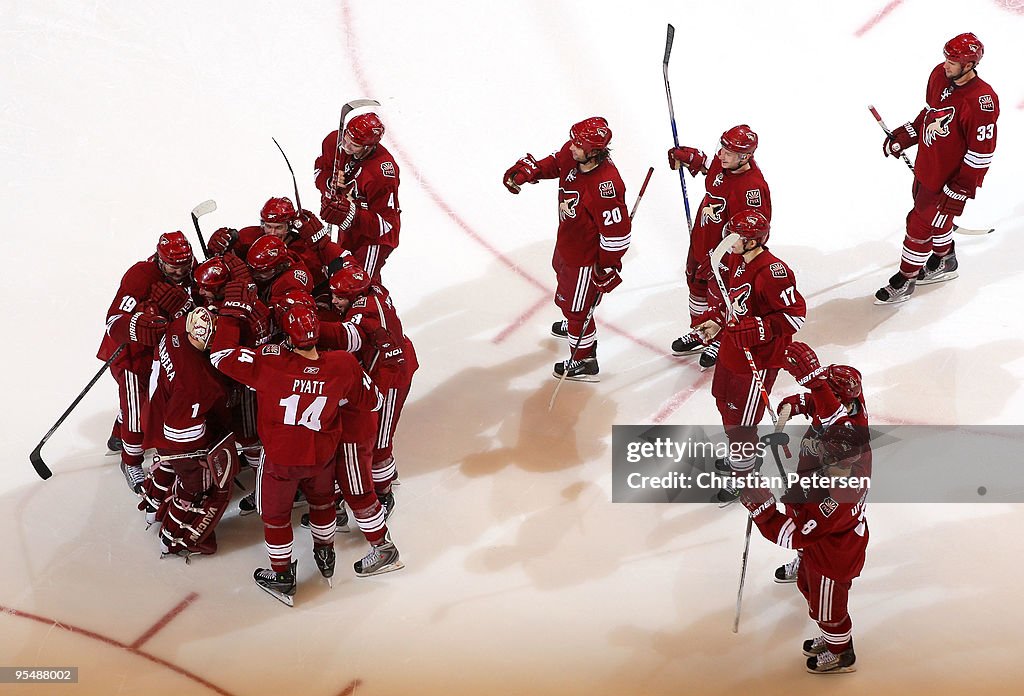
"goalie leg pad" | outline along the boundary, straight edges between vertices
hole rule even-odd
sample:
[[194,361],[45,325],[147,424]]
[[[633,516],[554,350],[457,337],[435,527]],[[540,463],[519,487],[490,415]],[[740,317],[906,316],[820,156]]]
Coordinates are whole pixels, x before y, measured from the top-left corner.
[[224,489],[210,488],[206,493],[197,495],[186,491],[179,480],[175,483],[161,530],[161,551],[172,554],[187,551],[192,553],[213,554],[217,548],[215,528],[230,502],[230,484]]
[[137,508],[146,513],[146,524],[150,525],[163,519],[163,515],[159,513],[170,492],[176,477],[173,469],[167,463],[160,463],[153,471],[151,476],[147,478],[143,485],[142,494],[142,499]]

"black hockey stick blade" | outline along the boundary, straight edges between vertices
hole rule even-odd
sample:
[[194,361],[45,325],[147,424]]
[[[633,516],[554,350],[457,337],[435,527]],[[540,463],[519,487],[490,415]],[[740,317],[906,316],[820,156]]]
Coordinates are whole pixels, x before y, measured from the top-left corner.
[[674,39],[674,28],[672,24],[667,24],[667,31],[665,51],[663,63],[666,67],[669,62]]
[[983,229],[964,228],[954,224],[952,228],[954,232],[961,234],[978,236],[990,234],[995,231],[995,228]]
[[45,463],[41,456],[41,449],[44,442],[40,442],[30,454],[30,460],[38,476],[43,480],[47,480],[52,476],[52,472]]

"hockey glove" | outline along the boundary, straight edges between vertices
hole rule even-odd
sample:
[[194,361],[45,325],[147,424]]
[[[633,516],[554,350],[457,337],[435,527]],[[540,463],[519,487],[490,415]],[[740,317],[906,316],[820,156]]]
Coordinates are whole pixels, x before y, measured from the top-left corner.
[[827,368],[820,366],[818,358],[814,351],[807,344],[800,342],[792,342],[786,349],[784,354],[785,368],[796,380],[799,385],[812,389],[822,383]]
[[938,213],[944,215],[955,217],[962,215],[968,196],[966,191],[962,190],[960,186],[951,183],[943,186],[942,195],[938,202]]
[[249,283],[253,281],[251,270],[247,264],[234,253],[224,255],[223,260],[230,272],[230,276],[232,280],[240,280]]
[[777,410],[781,412],[784,406],[789,405],[791,416],[796,415],[808,415],[807,392],[803,393],[789,396],[780,401]]
[[904,150],[917,144],[920,139],[912,123],[908,122],[892,131],[892,136],[887,136],[883,144],[883,154],[887,157],[899,157]]
[[750,512],[751,516],[755,522],[765,518],[770,517],[772,513],[776,511],[776,499],[771,489],[764,487],[745,487],[741,489],[740,497],[740,501]]
[[762,317],[754,317],[746,316],[727,328],[733,342],[741,349],[748,348],[766,343],[772,339],[773,335],[770,325],[763,321]]
[[337,225],[342,230],[349,230],[353,225],[360,209],[366,209],[365,204],[361,204],[354,201],[347,196],[336,197],[326,195],[322,197],[321,217],[329,223]]
[[307,210],[302,210],[297,219],[293,224],[294,230],[310,247],[315,249],[322,245],[323,242],[329,238],[329,234],[319,219],[311,212]]
[[207,249],[210,254],[215,256],[219,255],[223,255],[232,248],[238,239],[238,231],[227,227],[223,227],[216,230],[211,236],[207,244]]
[[622,283],[622,279],[618,269],[612,268],[600,268],[594,267],[592,275],[592,281],[599,291],[605,294],[609,293]]
[[129,317],[128,336],[130,341],[146,346],[155,346],[164,334],[168,323],[167,319],[160,315],[144,310],[135,313]]
[[220,316],[231,317],[238,319],[243,322],[247,322],[252,312],[255,299],[255,286],[242,280],[231,280],[224,287],[224,300],[219,311]]
[[518,160],[515,165],[508,169],[503,178],[503,182],[505,186],[511,193],[516,194],[520,192],[522,184],[529,183],[536,183],[539,175],[539,168],[533,155],[529,153]]
[[386,329],[379,327],[371,334],[370,339],[378,352],[380,369],[386,372],[397,373],[401,371],[405,362],[404,352],[399,342],[395,341]]
[[679,147],[668,149],[668,158],[669,166],[674,170],[678,170],[681,166],[685,166],[693,177],[705,171],[705,164],[707,160],[705,153],[698,149],[690,147]]
[[184,288],[160,280],[150,287],[150,297],[162,311],[175,318],[192,308],[193,303],[191,298]]

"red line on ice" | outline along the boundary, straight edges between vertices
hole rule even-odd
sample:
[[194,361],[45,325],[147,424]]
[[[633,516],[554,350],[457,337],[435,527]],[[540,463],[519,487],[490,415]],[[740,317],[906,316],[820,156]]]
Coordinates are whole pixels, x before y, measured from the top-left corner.
[[892,0],[875,14],[874,17],[856,31],[854,35],[860,37],[864,35],[889,14],[895,8],[902,4],[903,0]]
[[66,623],[27,612],[0,605],[0,612],[34,621],[64,630],[70,633],[93,639],[114,647],[119,648],[177,673],[199,684],[216,693],[226,696],[234,696],[232,693],[214,684],[186,669],[137,648],[101,634]]
[[141,636],[129,646],[134,649],[140,647],[171,622],[175,618],[187,608],[200,596],[197,593],[193,592],[188,594],[185,598],[156,622]]

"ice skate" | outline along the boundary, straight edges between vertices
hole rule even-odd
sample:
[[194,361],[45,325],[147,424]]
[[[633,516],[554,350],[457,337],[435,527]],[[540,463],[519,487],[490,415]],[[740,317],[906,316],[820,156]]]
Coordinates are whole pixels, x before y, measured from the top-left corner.
[[915,282],[919,285],[927,285],[946,281],[954,279],[958,277],[958,263],[954,251],[950,251],[946,256],[940,257],[933,253],[918,274]]
[[804,655],[808,657],[814,657],[828,650],[828,647],[824,635],[820,635],[812,639],[805,640],[802,647]]
[[238,507],[240,516],[246,516],[256,512],[257,508],[255,500],[255,491],[248,494],[239,500]]
[[775,570],[774,577],[776,583],[784,584],[796,582],[799,568],[801,560],[798,554],[793,560],[779,567]]
[[114,435],[111,435],[107,442],[108,455],[119,454],[123,448],[123,443],[121,439]]
[[690,332],[674,340],[671,346],[672,352],[674,356],[682,356],[694,354],[703,351],[705,347],[699,335],[695,330]]
[[889,279],[888,285],[878,290],[875,294],[875,305],[896,304],[904,302],[910,298],[914,291],[916,280],[906,278],[903,274],[898,272]]
[[142,467],[137,465],[128,465],[123,462],[120,465],[121,471],[124,476],[129,488],[137,495],[141,496],[146,475]]
[[599,368],[596,355],[597,351],[597,346],[595,341],[590,357],[585,358],[569,359],[559,362],[554,365],[553,376],[560,379],[564,373],[566,380],[586,382],[599,382]]
[[729,477],[722,489],[717,492],[712,502],[718,502],[721,509],[728,506],[739,499],[740,494],[740,490],[735,484],[733,479]]
[[703,372],[716,364],[718,356],[720,344],[720,341],[716,339],[704,348],[699,359],[699,364]]
[[391,541],[389,536],[385,536],[384,540],[379,544],[372,547],[370,552],[362,559],[354,563],[354,569],[357,576],[366,577],[398,570],[405,566],[400,559],[398,550]]
[[557,338],[567,339],[568,335],[568,331],[567,328],[568,322],[565,318],[561,320],[554,322],[551,327],[551,335]]
[[288,570],[280,573],[270,568],[260,568],[255,571],[253,577],[257,585],[269,594],[291,608],[294,604],[294,597],[296,590],[296,573],[297,561],[292,561]]
[[[336,528],[335,533],[348,533],[351,531],[348,526],[349,519],[344,504],[336,508]],[[306,529],[310,529],[310,519],[308,513],[304,513],[300,519],[300,526]]]
[[314,547],[313,556],[317,566],[322,576],[327,582],[330,587],[333,587],[332,577],[334,573],[336,561],[336,554],[333,546],[324,546],[320,547]]
[[837,655],[826,648],[822,653],[807,658],[806,668],[808,672],[816,674],[838,674],[856,671],[855,663],[856,657],[852,647]]

